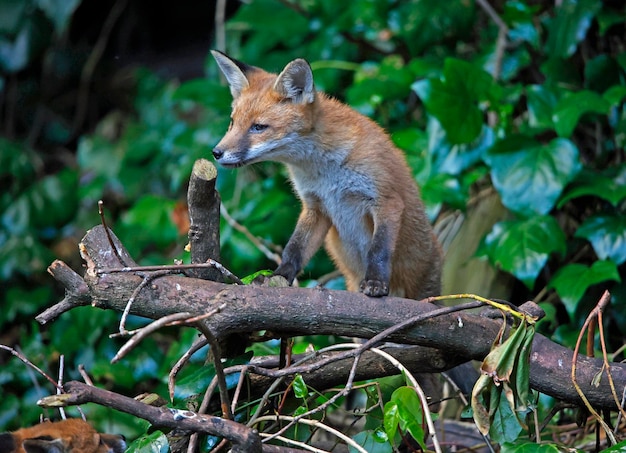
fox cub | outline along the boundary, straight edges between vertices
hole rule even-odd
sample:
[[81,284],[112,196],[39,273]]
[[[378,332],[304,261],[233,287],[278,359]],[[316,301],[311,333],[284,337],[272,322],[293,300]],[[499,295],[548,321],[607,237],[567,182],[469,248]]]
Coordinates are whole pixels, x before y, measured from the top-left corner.
[[0,433],[0,453],[123,453],[127,447],[123,436],[118,435],[100,434],[95,431],[90,424],[80,419],[69,419],[57,422],[44,422],[31,427],[8,433]]
[[220,52],[211,51],[227,81],[233,97],[231,123],[227,132],[212,152],[215,158],[223,167],[235,168],[261,161],[276,161],[286,165],[294,188],[302,203],[302,210],[294,231],[283,252],[282,262],[274,273],[283,276],[291,283],[324,241],[328,252],[344,276],[348,290],[360,291],[369,296],[395,296],[419,299],[440,293],[441,251],[427,217],[416,185],[402,151],[395,147],[384,130],[371,120],[338,101],[315,89],[311,67],[303,58],[292,61],[277,75],[235,60]]

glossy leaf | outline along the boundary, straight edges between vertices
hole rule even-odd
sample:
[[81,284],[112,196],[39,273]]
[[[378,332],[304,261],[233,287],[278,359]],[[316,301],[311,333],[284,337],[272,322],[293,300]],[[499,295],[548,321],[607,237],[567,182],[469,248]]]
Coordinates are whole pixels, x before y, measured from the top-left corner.
[[596,261],[591,266],[575,263],[569,264],[559,269],[550,282],[548,286],[556,290],[566,308],[569,315],[573,320],[578,303],[582,298],[588,288],[593,285],[607,281],[621,281],[616,264],[611,261]]
[[409,432],[414,439],[419,443],[423,450],[425,450],[424,440],[424,417],[422,405],[416,391],[410,387],[399,387],[392,395],[391,401],[397,405],[400,424],[401,429]]
[[495,187],[501,195],[503,204],[510,209],[524,217],[546,214],[551,211],[564,188],[576,175],[581,167],[578,157],[578,149],[573,143],[565,139],[554,139],[545,146],[527,137],[519,136],[513,136],[496,143],[486,154],[485,161],[491,167],[493,183]]
[[602,6],[601,0],[564,0],[558,9],[556,16],[549,25],[548,39],[546,45],[548,54],[555,57],[566,58],[570,56],[576,51],[578,44],[584,39],[593,19]]
[[[514,411],[511,406],[509,398],[502,397],[506,395],[502,395],[499,400],[499,404],[493,416],[489,431],[489,435],[494,442],[501,443],[508,442],[516,440],[522,431],[522,428]],[[512,392],[508,384],[504,383],[501,388],[503,394],[507,392],[512,395]]]
[[541,129],[548,129],[553,127],[553,113],[554,109],[557,104],[560,95],[554,88],[544,85],[531,85],[526,88],[526,94],[528,113],[528,123],[532,128]]
[[[519,441],[514,443],[508,442],[502,443],[500,451],[502,453],[562,453],[563,449],[556,444],[550,444],[525,441]],[[579,451],[581,450],[569,449],[568,451]]]
[[522,429],[523,422],[520,418],[520,414],[527,411],[529,390],[529,371],[530,365],[529,356],[534,333],[534,326],[523,321],[516,327],[505,341],[494,346],[481,365],[481,375],[474,387],[471,399],[474,420],[479,430],[484,434],[489,433],[493,440],[499,443],[516,440]]
[[163,432],[156,430],[135,440],[127,447],[126,452],[129,453],[166,453],[170,451],[170,447],[169,442],[166,436]]
[[54,25],[56,33],[60,35],[64,33],[70,21],[71,17],[76,9],[83,0],[37,0],[37,4],[44,12]]
[[626,261],[626,215],[622,214],[616,214],[614,215],[599,215],[588,218],[578,229],[575,234],[576,237],[584,238],[590,241],[596,253],[601,260],[609,259],[620,265]]
[[603,450],[603,453],[626,453],[626,440],[619,442],[615,445]]
[[548,216],[536,216],[527,220],[515,221],[506,221],[497,223],[486,237],[484,241],[484,249],[491,262],[503,270],[512,274],[522,281],[531,290],[537,276],[545,264],[550,254],[557,252],[561,254],[565,253],[565,236],[555,219]]
[[[365,430],[353,436],[352,438],[357,444],[365,449],[369,453],[392,453],[394,448],[387,442],[381,442],[380,433],[374,430]],[[348,451],[351,453],[356,453],[359,451],[352,446],[348,446]]]
[[498,98],[498,92],[490,75],[478,67],[470,63],[460,60],[449,58],[445,61],[442,77],[425,79],[414,83],[412,87],[425,104],[428,113],[436,117],[446,132],[447,138],[451,144],[469,143],[478,137],[483,125],[483,115],[477,101]]
[[585,90],[563,97],[557,104],[554,109],[553,120],[558,135],[562,137],[570,137],[580,118],[585,114],[594,113],[606,115],[611,104],[600,95],[594,92]]
[[594,196],[607,201],[615,207],[623,200],[626,199],[626,164],[622,164],[621,166],[608,168],[601,172],[594,171],[587,169],[578,174],[576,178],[565,191],[557,206],[559,208],[563,207],[568,201],[584,196]]
[[297,398],[303,399],[307,398],[309,393],[308,388],[301,374],[297,374],[292,383],[294,394]]

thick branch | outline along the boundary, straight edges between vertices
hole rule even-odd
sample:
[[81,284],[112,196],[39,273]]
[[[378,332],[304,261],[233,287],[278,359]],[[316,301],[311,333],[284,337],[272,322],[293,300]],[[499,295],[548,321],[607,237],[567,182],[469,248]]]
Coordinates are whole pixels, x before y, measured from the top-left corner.
[[[217,174],[214,164],[205,159],[199,159],[194,164],[188,188],[188,201],[190,224],[188,236],[190,243],[192,263],[205,263],[209,258],[220,262],[220,239],[219,235],[220,207],[220,195],[215,189]],[[188,275],[198,278],[223,282],[222,274],[216,269],[210,269],[187,270]]]
[[[246,453],[262,452],[261,442],[258,432],[238,423],[218,417],[198,414],[193,412],[163,407],[154,407],[122,395],[75,381],[71,381],[64,385],[65,395],[47,398],[52,401],[59,400],[65,405],[78,405],[91,402],[107,406],[149,421],[154,427],[186,430],[224,437],[234,443],[233,452]],[[41,403],[46,404],[46,398]]]
[[[154,280],[151,285],[136,295],[131,313],[153,319],[183,311],[199,316],[225,303],[227,307],[205,321],[218,338],[234,333],[268,330],[280,335],[302,335],[329,334],[367,338],[409,317],[437,309],[434,305],[401,298],[370,298],[359,293],[318,289],[288,288],[271,288],[256,286],[236,286],[178,276],[167,276]],[[458,356],[467,359],[482,359],[488,353],[501,325],[500,321],[460,312],[431,319],[389,337],[389,341],[433,347],[445,352],[444,357],[455,356],[456,360],[450,366],[458,363]],[[85,278],[94,305],[104,309],[123,310],[142,277],[128,273],[99,273],[116,265],[101,226],[88,231],[81,246],[89,264]],[[534,341],[531,356],[531,386],[535,389],[562,400],[579,404],[580,400],[571,383],[570,366],[573,352],[537,334]],[[598,387],[592,384],[594,377],[602,371],[602,360],[579,356],[577,377],[583,391],[595,407],[615,408],[605,371]],[[621,390],[626,384],[626,365],[615,363],[610,368],[616,387]]]

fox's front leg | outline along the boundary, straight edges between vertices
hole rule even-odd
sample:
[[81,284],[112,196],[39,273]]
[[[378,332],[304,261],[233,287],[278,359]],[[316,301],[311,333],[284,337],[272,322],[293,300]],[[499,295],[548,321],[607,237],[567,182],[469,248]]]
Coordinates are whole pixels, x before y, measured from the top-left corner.
[[385,200],[385,205],[379,208],[373,215],[374,223],[374,232],[371,245],[367,255],[366,272],[364,279],[360,282],[360,291],[366,295],[374,297],[379,297],[388,295],[392,269],[392,260],[400,229],[402,213],[405,205],[399,197],[394,199]]
[[331,225],[330,219],[319,210],[314,208],[309,208],[304,206],[297,223],[296,227],[283,252],[282,261],[274,273],[283,276],[291,283],[313,255],[320,247]]

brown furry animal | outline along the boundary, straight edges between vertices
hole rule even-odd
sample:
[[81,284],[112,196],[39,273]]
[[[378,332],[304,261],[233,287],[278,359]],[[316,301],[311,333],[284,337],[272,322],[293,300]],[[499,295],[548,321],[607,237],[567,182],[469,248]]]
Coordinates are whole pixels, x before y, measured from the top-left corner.
[[127,447],[124,438],[120,435],[100,434],[88,423],[80,419],[68,419],[57,422],[44,422],[34,426],[10,432],[0,434],[0,453],[123,453]]

